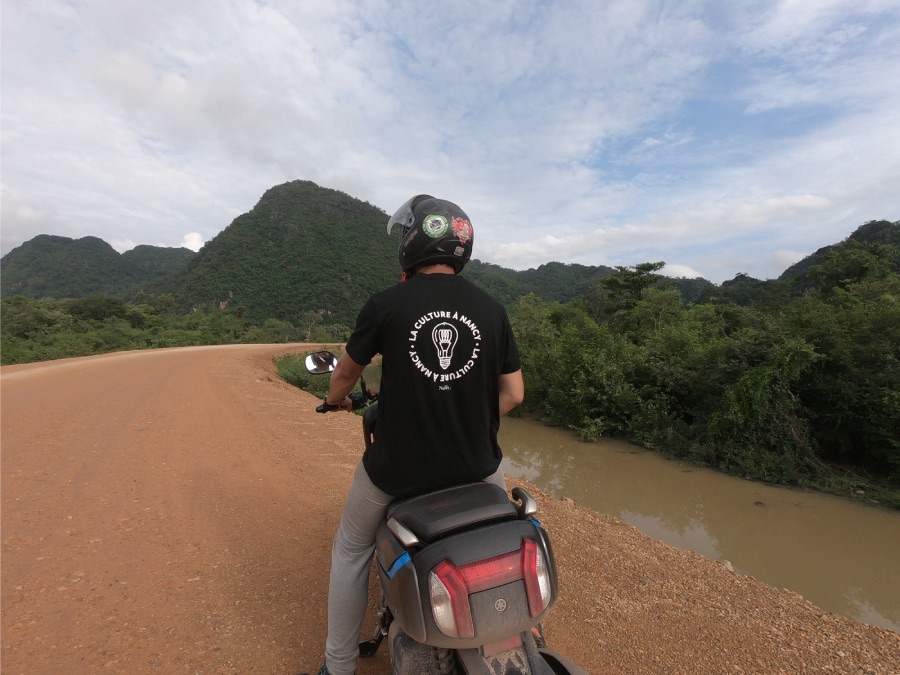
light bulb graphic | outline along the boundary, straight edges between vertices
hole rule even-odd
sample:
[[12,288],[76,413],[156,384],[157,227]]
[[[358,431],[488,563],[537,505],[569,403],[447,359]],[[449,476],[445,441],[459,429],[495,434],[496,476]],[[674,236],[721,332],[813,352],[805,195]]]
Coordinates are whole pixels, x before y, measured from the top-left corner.
[[449,367],[453,354],[453,350],[456,345],[458,338],[458,331],[453,325],[444,322],[435,326],[432,332],[432,338],[438,353],[439,361],[441,367],[444,371]]

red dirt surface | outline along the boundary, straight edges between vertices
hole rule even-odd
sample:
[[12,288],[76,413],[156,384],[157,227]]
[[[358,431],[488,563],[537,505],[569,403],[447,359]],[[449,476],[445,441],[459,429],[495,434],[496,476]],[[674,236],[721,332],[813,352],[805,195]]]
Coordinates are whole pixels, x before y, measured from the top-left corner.
[[[313,397],[282,382],[275,373],[272,356],[304,347],[278,345],[212,347],[134,352],[1,368],[2,442],[2,671],[4,675],[52,673],[292,673],[319,668],[323,652],[330,543],[361,447],[360,418],[342,413],[317,416]],[[545,626],[548,642],[594,673],[900,673],[900,635],[822,611],[799,596],[732,573],[723,564],[655,542],[619,520],[549,497],[526,485],[539,498],[541,520],[550,532],[560,570],[561,597]],[[390,673],[385,649],[360,665],[361,674]]]

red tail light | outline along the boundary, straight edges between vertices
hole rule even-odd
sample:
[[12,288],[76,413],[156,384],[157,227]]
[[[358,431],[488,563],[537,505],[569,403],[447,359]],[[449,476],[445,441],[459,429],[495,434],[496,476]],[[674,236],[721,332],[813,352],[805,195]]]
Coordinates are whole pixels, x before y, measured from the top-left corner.
[[436,624],[443,633],[451,637],[474,638],[474,627],[468,595],[520,580],[524,581],[531,618],[537,617],[545,608],[550,599],[550,583],[546,562],[537,542],[525,537],[519,550],[456,567],[447,560],[442,561],[432,571],[429,578],[432,608]]
[[526,587],[526,593],[532,618],[538,616],[545,608],[550,599],[550,582],[545,559],[536,542],[530,539],[524,539],[522,548],[523,556],[522,560],[523,576]]

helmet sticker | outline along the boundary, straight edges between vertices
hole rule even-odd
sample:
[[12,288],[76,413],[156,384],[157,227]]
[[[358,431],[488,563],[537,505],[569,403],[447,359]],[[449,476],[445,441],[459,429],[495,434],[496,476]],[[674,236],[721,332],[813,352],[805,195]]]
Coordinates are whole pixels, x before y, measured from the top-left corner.
[[453,229],[455,237],[463,244],[469,241],[472,237],[472,228],[469,221],[460,217],[453,218]]
[[481,348],[481,334],[477,325],[469,318],[455,311],[434,311],[421,316],[414,324],[409,335],[409,355],[413,366],[423,375],[437,385],[442,390],[450,389],[454,381],[462,378],[474,368],[478,362]]
[[430,214],[425,217],[422,226],[423,231],[430,237],[435,238],[439,238],[445,235],[449,229],[449,224],[447,219],[445,216],[436,214]]

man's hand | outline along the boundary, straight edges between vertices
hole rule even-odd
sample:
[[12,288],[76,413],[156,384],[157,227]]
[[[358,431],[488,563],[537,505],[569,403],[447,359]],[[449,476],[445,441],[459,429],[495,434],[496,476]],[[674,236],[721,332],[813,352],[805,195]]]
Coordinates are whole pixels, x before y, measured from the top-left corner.
[[[326,396],[326,401],[341,401],[337,406],[348,411],[352,410],[352,403],[348,397],[363,373],[365,366],[356,364],[345,351],[339,359],[331,376],[329,390]],[[331,410],[336,409],[333,405],[329,404]]]
[[331,404],[327,402],[327,395],[325,401],[316,408],[316,412],[320,413],[324,413],[341,410],[344,410],[348,412],[352,411],[353,407],[352,401],[348,395],[338,404]]

